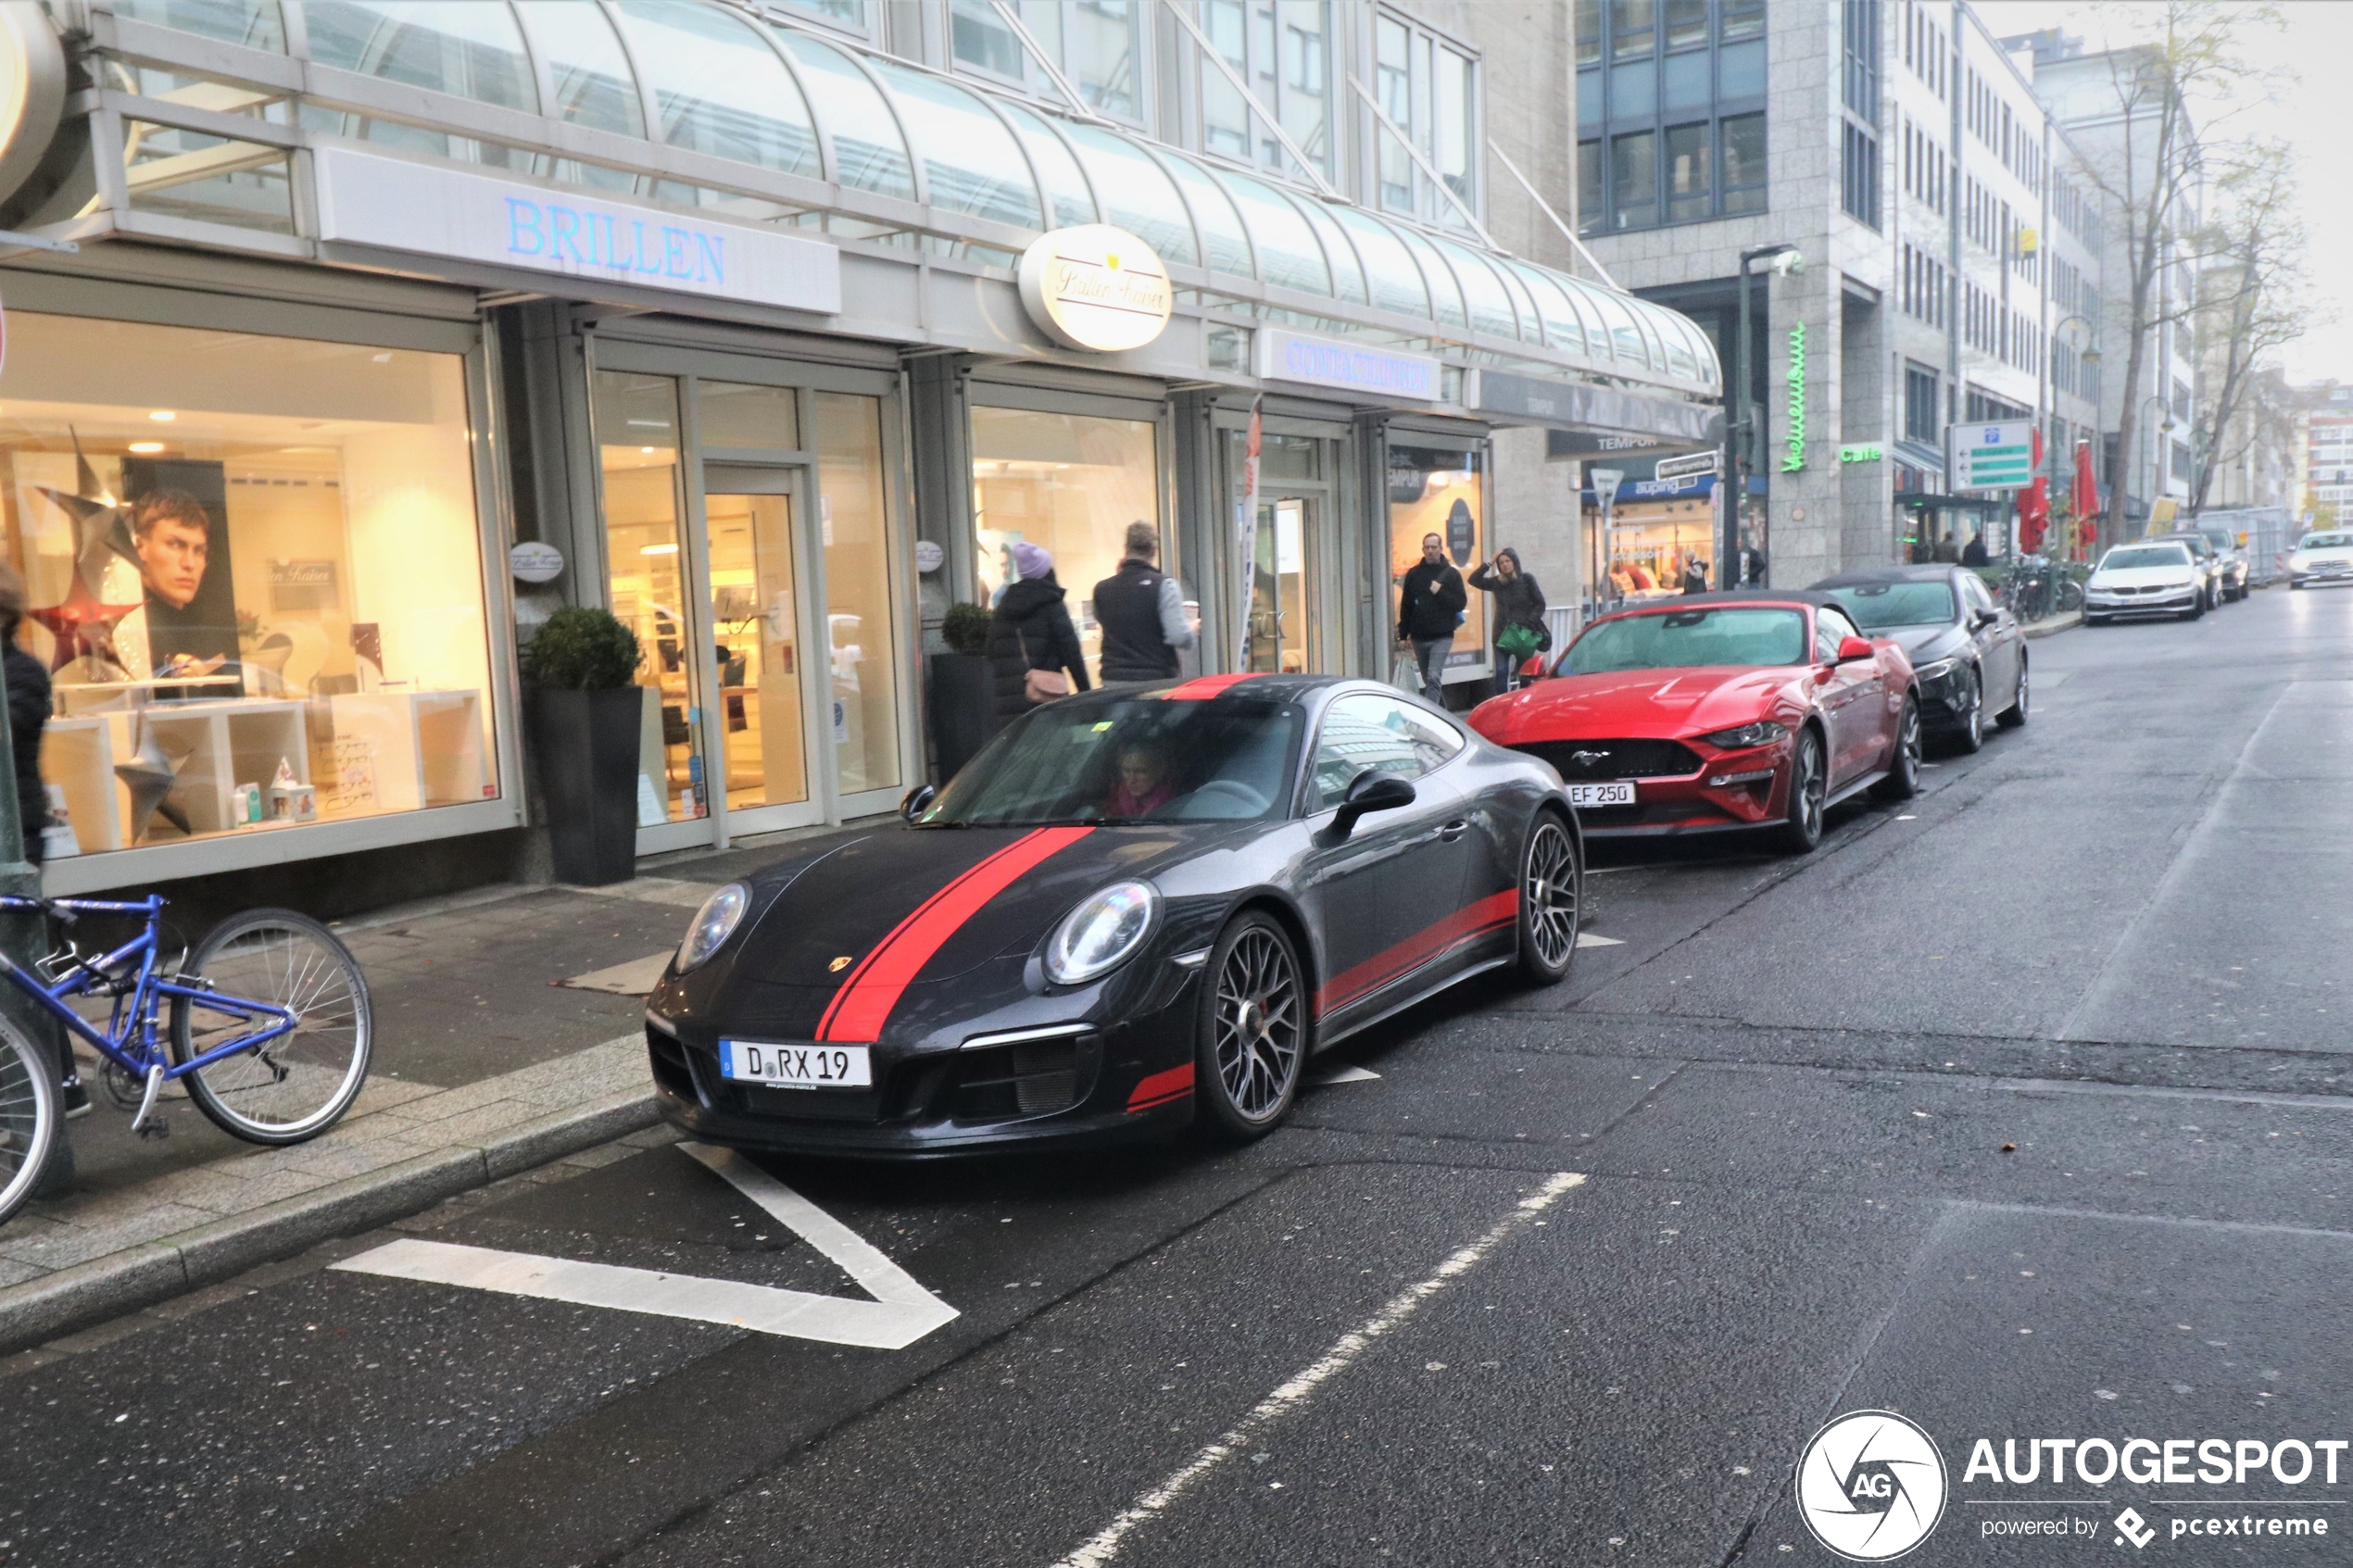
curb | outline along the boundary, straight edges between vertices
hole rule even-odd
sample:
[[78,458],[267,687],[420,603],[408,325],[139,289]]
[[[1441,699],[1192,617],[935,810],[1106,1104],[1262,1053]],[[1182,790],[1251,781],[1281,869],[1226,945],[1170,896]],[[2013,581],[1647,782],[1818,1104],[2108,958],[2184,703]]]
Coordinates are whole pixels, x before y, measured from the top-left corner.
[[2023,635],[2029,639],[2037,639],[2077,627],[2082,623],[2082,613],[2079,610],[2036,621],[2022,628]]
[[216,1221],[0,1290],[0,1353],[16,1351],[229,1278],[338,1236],[359,1232],[416,1213],[458,1194],[653,1125],[661,1119],[653,1096],[648,1090],[631,1089],[510,1128],[493,1137],[440,1150],[305,1193],[230,1219]]

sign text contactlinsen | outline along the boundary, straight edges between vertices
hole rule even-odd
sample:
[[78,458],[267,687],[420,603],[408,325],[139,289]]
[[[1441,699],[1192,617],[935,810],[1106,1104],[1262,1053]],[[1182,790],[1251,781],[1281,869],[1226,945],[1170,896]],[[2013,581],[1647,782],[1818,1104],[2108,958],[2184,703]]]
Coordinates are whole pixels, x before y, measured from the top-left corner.
[[647,220],[619,220],[613,214],[590,212],[556,203],[509,195],[504,198],[508,216],[508,250],[515,256],[573,261],[614,271],[724,285],[724,235],[667,224],[655,225],[656,246],[648,246]]

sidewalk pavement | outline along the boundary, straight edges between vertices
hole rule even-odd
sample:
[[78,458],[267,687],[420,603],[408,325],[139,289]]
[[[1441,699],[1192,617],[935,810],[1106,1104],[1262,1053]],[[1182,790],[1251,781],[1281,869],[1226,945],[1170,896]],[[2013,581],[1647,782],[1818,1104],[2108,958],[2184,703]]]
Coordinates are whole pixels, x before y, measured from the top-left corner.
[[349,1113],[325,1135],[287,1148],[254,1148],[220,1132],[177,1090],[166,1091],[167,1139],[137,1139],[84,1052],[94,1112],[68,1124],[78,1165],[71,1195],[31,1203],[0,1228],[0,1352],[15,1350],[221,1280],[333,1236],[383,1224],[470,1188],[648,1127],[655,1122],[640,1022],[642,1000],[709,892],[807,838],[855,829],[781,834],[725,851],[689,852],[645,863],[636,880],[602,888],[508,884],[385,911],[336,925],[369,978],[376,1033],[370,1080]]
[[2024,624],[2021,629],[2024,636],[2030,639],[2045,637],[2081,625],[2083,618],[2079,609],[2047,617]]

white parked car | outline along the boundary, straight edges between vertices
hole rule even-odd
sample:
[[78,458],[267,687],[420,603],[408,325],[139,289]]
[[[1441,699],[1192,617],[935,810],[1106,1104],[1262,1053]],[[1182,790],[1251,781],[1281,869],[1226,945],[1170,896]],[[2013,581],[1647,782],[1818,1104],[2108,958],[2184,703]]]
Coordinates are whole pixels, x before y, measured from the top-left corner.
[[2170,541],[2150,541],[2116,546],[2103,558],[2086,583],[2084,618],[2087,626],[2126,616],[2170,615],[2196,621],[2205,613],[2209,595],[2199,564],[2187,545]]
[[2315,532],[2298,540],[2288,556],[2289,586],[2300,590],[2313,583],[2353,582],[2353,532]]

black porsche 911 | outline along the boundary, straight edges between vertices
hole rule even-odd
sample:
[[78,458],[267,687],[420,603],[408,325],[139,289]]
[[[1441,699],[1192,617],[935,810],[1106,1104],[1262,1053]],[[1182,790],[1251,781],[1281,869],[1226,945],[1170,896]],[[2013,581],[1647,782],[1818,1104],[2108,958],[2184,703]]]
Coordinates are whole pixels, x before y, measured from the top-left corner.
[[1013,1144],[1077,1144],[1167,1134],[1188,1126],[1234,1140],[1267,1132],[1290,1112],[1310,1055],[1458,980],[1513,964],[1531,984],[1557,983],[1573,960],[1581,905],[1582,842],[1557,777],[1543,762],[1492,746],[1417,700],[1374,684],[1315,676],[1222,676],[1077,695],[1032,710],[1005,730],[939,793],[911,794],[901,822],[812,847],[718,890],[702,908],[647,1008],[652,1073],[664,1115],[702,1140],[754,1149],[915,1156]]

